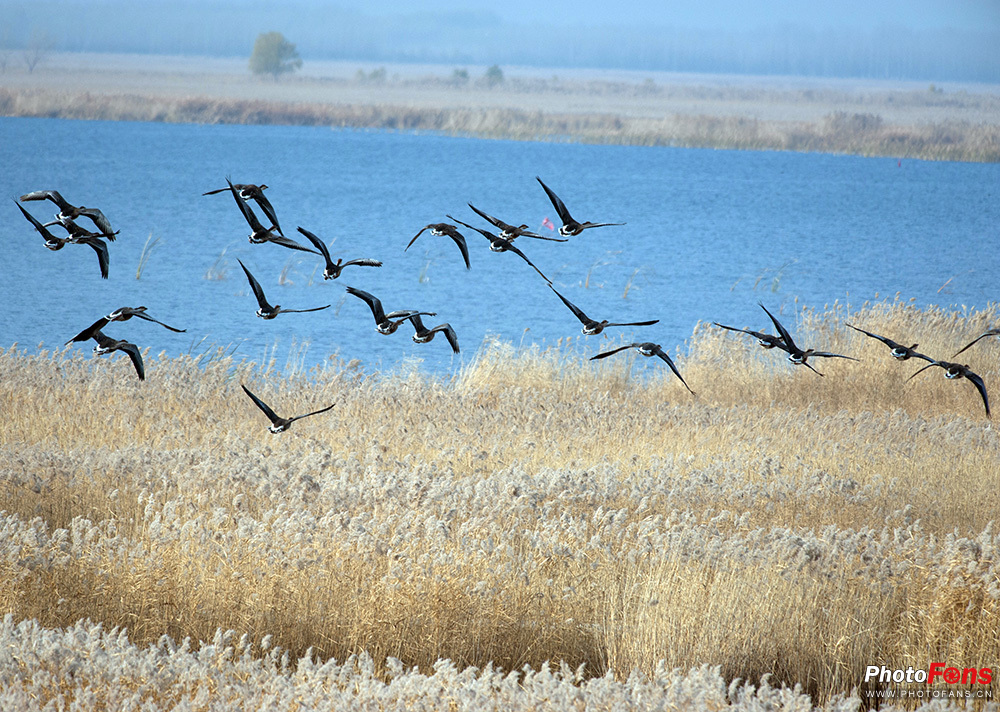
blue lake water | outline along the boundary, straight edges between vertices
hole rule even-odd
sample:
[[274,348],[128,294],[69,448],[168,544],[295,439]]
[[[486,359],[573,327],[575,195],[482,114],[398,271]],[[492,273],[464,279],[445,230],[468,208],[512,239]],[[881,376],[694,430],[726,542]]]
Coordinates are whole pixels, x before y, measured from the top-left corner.
[[[403,249],[420,227],[452,216],[488,228],[465,204],[545,233],[543,218],[559,220],[534,176],[541,176],[579,220],[626,222],[624,226],[589,230],[563,244],[521,238],[516,243],[564,294],[592,317],[616,321],[661,320],[654,326],[587,338],[580,347],[586,354],[626,338],[655,341],[676,353],[700,320],[765,329],[758,300],[775,309],[864,301],[898,294],[919,304],[984,306],[996,300],[1000,283],[1000,165],[805,154],[519,142],[306,127],[185,125],[0,118],[1,187],[7,203],[0,211],[5,250],[0,271],[0,346],[54,348],[117,306],[147,305],[152,316],[188,331],[180,335],[139,320],[109,325],[105,332],[158,354],[200,353],[215,344],[258,362],[274,354],[279,368],[294,351],[307,368],[333,358],[360,359],[369,372],[418,360],[426,371],[445,374],[469,362],[487,338],[546,345],[580,334],[580,325],[534,271],[514,255],[491,253],[485,238],[466,230],[473,268],[467,272],[451,240],[424,233],[407,252]],[[57,189],[73,204],[102,208],[121,236],[111,244],[111,277],[102,281],[92,249],[73,245],[51,253],[9,199],[39,189]],[[248,228],[230,195],[201,196],[207,190],[224,187],[227,174],[237,183],[264,183],[287,237],[301,224],[330,243],[332,256],[380,258],[383,268],[350,267],[337,281],[323,281],[319,257],[274,246],[248,244]],[[427,326],[447,321],[456,329],[463,352],[454,358],[442,335],[429,344],[414,344],[408,324],[389,337],[377,334],[366,304],[344,292],[347,284],[372,292],[388,310],[410,308],[437,312]],[[332,304],[327,311],[260,319],[237,257],[256,275],[272,303],[295,309]],[[23,204],[34,216],[48,220],[58,210],[49,202]],[[138,280],[135,273],[148,236],[158,239]]]

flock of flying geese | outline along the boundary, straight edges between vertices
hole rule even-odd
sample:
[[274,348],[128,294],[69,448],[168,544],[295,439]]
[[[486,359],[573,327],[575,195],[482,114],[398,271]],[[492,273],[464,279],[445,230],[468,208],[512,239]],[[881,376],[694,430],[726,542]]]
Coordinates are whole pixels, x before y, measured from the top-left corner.
[[[536,177],[560,218],[559,237],[544,236],[529,230],[527,224],[511,225],[468,204],[473,211],[500,232],[495,233],[446,215],[453,223],[431,223],[420,229],[404,248],[406,252],[423,233],[450,238],[458,246],[467,269],[471,268],[467,242],[458,225],[486,237],[493,252],[512,252],[531,266],[579,321],[584,335],[599,335],[606,327],[651,326],[660,320],[620,322],[593,319],[556,290],[550,281],[513,242],[519,237],[564,242],[588,229],[626,224],[602,222],[580,222],[573,218],[563,202],[540,178]],[[348,266],[381,267],[382,261],[368,258],[332,261],[327,245],[318,236],[302,227],[296,228],[312,247],[284,236],[273,207],[263,192],[268,185],[234,184],[227,177],[227,187],[203,192],[204,196],[230,192],[251,231],[248,238],[251,244],[272,243],[282,247],[316,254],[324,260],[324,280],[337,279]],[[101,210],[72,205],[55,190],[38,190],[19,197],[22,202],[49,200],[59,208],[54,220],[43,224],[15,200],[22,214],[44,238],[46,249],[58,250],[69,244],[87,244],[97,253],[102,278],[107,279],[110,261],[106,240],[114,241],[117,234]],[[381,301],[369,292],[348,285],[346,292],[365,302],[373,315],[376,332],[389,336],[407,321],[414,329],[413,342],[426,343],[442,332],[455,354],[460,352],[457,334],[448,322],[427,329],[421,317],[435,317],[437,313],[408,309],[385,312]],[[100,355],[121,351],[130,357],[140,381],[146,377],[140,349],[133,343],[106,336],[102,330],[110,323],[138,317],[179,333],[185,332],[148,316],[146,306],[120,308],[94,322],[66,343],[95,341],[94,353]],[[807,360],[811,358],[839,358],[858,361],[851,356],[797,347],[789,331],[760,303],[778,333],[772,334],[715,323],[720,328],[753,336],[762,348],[783,350],[792,364],[802,365],[823,377]],[[977,388],[989,417],[990,411],[985,383],[969,366],[935,359],[915,351],[917,344],[907,347],[888,338],[848,324],[847,326],[889,346],[892,357],[902,362],[914,357],[928,362],[909,379],[934,366],[942,368],[947,379],[967,379]],[[239,260],[258,305],[257,317],[274,320],[280,313],[323,311],[332,305],[293,310],[270,304],[260,284],[247,267]],[[654,342],[635,342],[596,354],[590,360],[599,360],[632,348],[645,357],[657,357],[664,361],[688,391],[694,394],[665,350]],[[273,434],[287,430],[294,421],[330,410],[333,406],[288,419],[277,415],[266,403],[242,385],[244,392],[272,423],[268,428]],[[955,357],[988,336],[1000,336],[1000,327],[988,330],[958,351]],[[264,228],[249,202],[254,201],[271,225]],[[87,217],[99,231],[85,230],[74,221]],[[49,228],[58,225],[68,233],[64,236],[53,235]]]

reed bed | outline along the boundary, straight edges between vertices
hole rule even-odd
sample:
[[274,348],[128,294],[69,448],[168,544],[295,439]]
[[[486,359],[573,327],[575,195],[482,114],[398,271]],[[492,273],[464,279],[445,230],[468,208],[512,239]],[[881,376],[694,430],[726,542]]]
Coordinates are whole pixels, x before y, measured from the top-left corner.
[[562,141],[624,145],[700,147],[730,149],[809,151],[937,160],[992,162],[1000,160],[1000,124],[957,120],[901,125],[884,121],[879,114],[833,111],[817,121],[767,120],[742,116],[695,115],[678,113],[660,117],[632,116],[616,113],[573,113],[493,107],[471,108],[432,108],[385,104],[353,104],[275,101],[197,96],[180,97],[0,88],[0,115],[10,116],[182,123],[277,124],[443,132],[456,135],[523,140]]
[[[866,665],[923,669],[937,661],[960,667],[1000,667],[1000,538],[993,521],[1000,508],[1000,441],[971,383],[946,381],[938,368],[907,382],[916,366],[891,360],[886,347],[844,326],[846,322],[920,346],[922,352],[945,358],[1000,319],[1000,308],[954,312],[895,301],[782,315],[798,340],[856,356],[863,361],[824,360],[817,375],[716,327],[698,327],[676,362],[697,395],[692,397],[668,372],[628,356],[597,364],[582,360],[570,345],[549,349],[485,343],[473,363],[446,380],[411,370],[368,374],[353,365],[287,373],[220,355],[147,357],[147,381],[137,382],[127,359],[91,358],[78,352],[0,351],[0,394],[6,426],[0,431],[0,613],[0,705],[167,709],[224,709],[241,706],[323,709],[429,709],[794,708],[855,709],[873,704],[863,683]],[[285,415],[337,404],[276,437],[239,387],[242,382]],[[963,355],[989,386],[997,382],[998,343],[985,340]],[[991,685],[959,685],[964,690],[996,693],[996,671]]]

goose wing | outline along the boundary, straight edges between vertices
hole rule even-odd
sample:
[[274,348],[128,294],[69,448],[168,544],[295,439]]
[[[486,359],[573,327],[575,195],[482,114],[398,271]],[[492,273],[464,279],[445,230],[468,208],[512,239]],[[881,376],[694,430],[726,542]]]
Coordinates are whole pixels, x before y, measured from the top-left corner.
[[262,191],[259,190],[254,192],[253,198],[276,230],[281,234],[283,233],[278,222],[274,208]]
[[301,313],[318,311],[330,308],[331,305],[325,305],[325,306],[313,308],[303,309],[286,309],[282,308],[280,312],[297,313]]
[[[429,330],[430,333],[443,332],[453,351],[457,355],[460,351],[456,333],[449,323],[445,323],[440,325],[436,326]],[[414,315],[413,319],[419,319],[419,316]]]
[[27,201],[50,200],[59,207],[61,211],[68,211],[73,209],[73,206],[64,199],[58,191],[52,190],[41,190],[28,193],[19,197],[19,201]]
[[367,258],[358,258],[360,259],[355,259],[344,262],[341,266],[344,267],[352,265],[362,266],[377,267],[383,266],[382,262],[378,260]]
[[540,184],[549,198],[558,215],[564,224],[575,222],[562,200],[536,175],[536,179]]
[[428,224],[419,230],[417,234],[413,236],[407,245],[404,249],[405,252],[408,248],[417,240],[417,238],[427,230],[432,228],[432,224]]
[[381,304],[380,300],[373,295],[363,290],[348,286],[346,289],[347,292],[361,299],[367,303],[373,314],[376,324],[380,324],[386,321],[386,315]]
[[953,355],[956,356],[960,354],[981,340],[990,336],[1000,335],[1000,328],[994,328],[985,332],[976,338]]
[[265,294],[260,284],[242,262],[239,258],[238,261],[246,275],[249,283],[257,301],[261,309],[267,311],[273,311],[273,307],[268,303]]
[[125,352],[131,360],[138,376],[140,380],[145,380],[143,359],[140,352],[138,346],[130,342],[125,341],[118,345],[117,349]]
[[652,353],[665,362],[676,376],[693,395],[694,392],[688,385],[680,373],[673,361],[659,345],[653,344]]
[[67,345],[74,342],[82,342],[93,338],[97,341],[97,336],[100,332],[110,321],[107,317],[102,317],[66,342]]
[[638,344],[632,343],[604,352],[600,353],[590,358],[589,360],[596,360],[605,358],[618,353],[625,350],[636,347]]
[[175,328],[166,324],[147,315],[141,311],[135,311],[132,315],[148,321],[156,323],[176,333],[185,333],[187,329],[181,329]]
[[549,284],[550,288],[570,310],[582,324],[587,325],[593,322],[595,320],[590,319],[581,309],[571,302]]
[[289,424],[297,420],[305,418],[325,412],[331,410],[336,404],[332,404],[325,408],[309,413],[302,415],[292,417],[287,420]]
[[227,176],[227,184],[242,214],[254,233],[263,232],[263,227],[250,207],[240,196],[237,190]]
[[269,419],[274,425],[278,425],[282,420],[271,408],[242,384],[240,385],[243,390],[257,406]]
[[981,395],[987,416],[990,417],[990,410],[986,388],[984,381],[981,376],[971,371],[966,367],[964,374],[967,379],[972,382]]
[[301,244],[282,235],[275,235],[270,232],[266,238],[266,241],[291,249],[308,252],[319,255],[322,254],[318,251]]
[[798,349],[789,333],[763,304],[759,304],[772,321],[776,329],[780,335],[785,345],[783,348],[787,351],[798,350]]
[[109,273],[109,253],[107,245],[103,240],[97,237],[85,237],[83,238],[77,238],[73,241],[77,244],[85,244],[91,247],[97,253],[102,279],[108,279]]
[[116,233],[108,220],[100,209],[82,207],[77,209],[77,213],[90,219],[95,225],[104,235],[113,240]]
[[48,242],[57,242],[65,238],[57,238],[42,224],[16,201],[14,201],[17,206],[24,216],[34,227],[37,232]]
[[319,250],[319,254],[324,258],[327,268],[332,269],[334,266],[331,260],[328,249],[324,242],[316,235],[310,231],[300,226],[296,229],[303,235]]
[[509,251],[518,255],[526,262],[551,286],[551,280],[544,275],[530,260],[520,249],[513,245],[510,241],[504,240],[505,244],[504,251]]

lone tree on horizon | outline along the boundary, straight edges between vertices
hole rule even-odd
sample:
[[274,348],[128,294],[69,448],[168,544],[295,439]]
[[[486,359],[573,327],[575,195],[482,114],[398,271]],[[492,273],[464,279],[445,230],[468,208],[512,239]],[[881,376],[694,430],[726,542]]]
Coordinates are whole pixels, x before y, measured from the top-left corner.
[[302,63],[294,44],[286,40],[280,32],[260,33],[256,39],[249,63],[250,68],[254,75],[270,74],[276,81],[281,74],[289,73],[301,67]]

